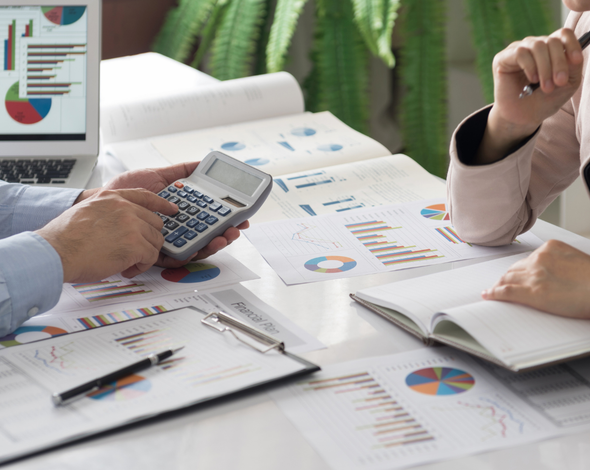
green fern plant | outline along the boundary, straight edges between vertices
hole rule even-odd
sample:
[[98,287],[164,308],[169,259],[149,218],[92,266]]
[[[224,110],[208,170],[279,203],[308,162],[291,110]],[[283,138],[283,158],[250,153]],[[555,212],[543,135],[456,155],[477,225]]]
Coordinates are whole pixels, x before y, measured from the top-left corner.
[[[446,0],[310,0],[314,3],[315,27],[313,44],[310,54],[313,68],[303,84],[306,95],[306,108],[311,111],[328,110],[352,127],[362,132],[367,132],[369,111],[368,84],[369,75],[368,60],[371,54],[379,58],[390,68],[397,63],[391,46],[394,26],[399,23],[403,42],[400,53],[401,76],[405,91],[400,118],[405,146],[404,151],[431,172],[440,176],[446,173],[448,141],[446,136],[447,116],[446,89],[445,31]],[[308,0],[179,0],[178,6],[170,11],[153,47],[156,51],[196,67],[202,66],[205,60],[213,76],[224,80],[253,74],[283,70],[287,62],[290,44]],[[545,0],[464,0],[467,4],[477,56],[477,67],[487,101],[493,100],[493,83],[491,66],[494,55],[511,41],[529,35],[547,34],[554,29],[549,20]],[[398,22],[398,10],[404,13]]]

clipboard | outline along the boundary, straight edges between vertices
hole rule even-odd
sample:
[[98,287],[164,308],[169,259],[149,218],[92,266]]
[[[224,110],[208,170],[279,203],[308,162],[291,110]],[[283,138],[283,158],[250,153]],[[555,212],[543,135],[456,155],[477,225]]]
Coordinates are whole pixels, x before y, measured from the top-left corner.
[[[9,423],[3,423],[2,433],[26,431],[12,447],[0,448],[0,464],[5,462],[133,423],[174,412],[218,399],[320,370],[318,366],[287,351],[284,343],[224,312],[206,312],[191,306],[114,324],[0,350],[0,366],[6,375],[15,374],[23,391],[0,388],[0,405],[14,399],[15,394],[30,397],[21,404],[13,403],[11,413],[16,427],[12,430]],[[167,350],[166,339],[184,342],[183,358],[172,357],[168,365],[151,367],[127,384],[110,384],[114,394],[121,393],[121,397],[109,396],[108,391],[83,398],[57,413],[50,399],[53,388],[66,386],[61,378],[68,375],[54,369],[62,368],[81,382],[101,375],[100,367],[116,368],[135,361],[139,354],[149,354],[149,349]],[[40,433],[45,428],[51,428],[53,433]],[[30,411],[33,406],[37,411],[33,418]],[[54,357],[63,358],[58,362],[51,362]]]

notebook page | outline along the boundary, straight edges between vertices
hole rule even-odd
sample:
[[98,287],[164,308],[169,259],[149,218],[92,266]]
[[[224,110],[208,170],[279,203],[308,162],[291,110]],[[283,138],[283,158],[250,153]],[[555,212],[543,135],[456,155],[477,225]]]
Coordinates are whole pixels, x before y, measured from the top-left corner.
[[477,340],[494,355],[508,364],[523,367],[533,365],[524,363],[546,362],[579,353],[590,348],[590,321],[565,318],[550,314],[518,304],[494,301],[481,301],[473,304],[449,309],[444,312]]
[[192,91],[175,95],[160,94],[155,89],[152,99],[139,99],[107,108],[106,120],[101,121],[104,143],[107,144],[218,126],[300,113],[304,111],[303,95],[295,78],[286,72],[277,73],[237,79],[199,87]]
[[419,324],[424,325],[426,329],[430,330],[431,319],[436,312],[472,303],[481,300],[481,292],[485,289],[492,286],[512,264],[528,255],[524,253],[469,266],[416,278],[364,289],[356,293],[358,296],[367,301],[393,309],[405,314]]

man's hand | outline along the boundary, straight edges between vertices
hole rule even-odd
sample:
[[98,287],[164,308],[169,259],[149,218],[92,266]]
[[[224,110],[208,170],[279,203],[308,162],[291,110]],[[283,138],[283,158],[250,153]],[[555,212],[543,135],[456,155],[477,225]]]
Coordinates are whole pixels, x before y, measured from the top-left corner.
[[93,282],[120,272],[126,277],[132,277],[145,271],[157,261],[164,239],[160,231],[164,223],[154,212],[171,215],[177,212],[177,206],[144,189],[114,190],[103,190],[96,191],[36,232],[50,243],[59,255],[62,261],[65,282]]
[[[105,185],[103,189],[115,189],[142,188],[157,194],[179,179],[187,178],[193,173],[200,162],[178,164],[163,168],[138,170],[124,173],[114,178]],[[191,261],[209,257],[233,242],[240,236],[240,231],[249,228],[249,222],[245,221],[236,228],[230,227],[222,236],[214,238],[206,247],[195,253],[185,260],[177,260],[160,253],[155,264],[162,267],[172,268],[181,266]],[[89,190],[83,192],[79,197],[76,203],[84,200],[99,190]]]
[[590,318],[590,256],[560,241],[550,240],[536,250],[528,257],[515,263],[493,287],[483,292],[482,297],[486,300],[496,300],[514,302],[533,307],[546,312],[562,316],[576,318]]

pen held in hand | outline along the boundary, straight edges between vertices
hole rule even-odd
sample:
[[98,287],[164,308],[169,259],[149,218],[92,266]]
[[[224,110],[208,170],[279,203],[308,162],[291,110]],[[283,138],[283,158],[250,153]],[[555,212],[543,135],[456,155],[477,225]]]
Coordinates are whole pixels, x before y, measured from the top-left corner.
[[151,354],[143,360],[139,361],[120,369],[60,393],[52,393],[52,401],[55,406],[60,406],[65,405],[85,396],[89,393],[95,391],[108,384],[125,377],[158,364],[169,358],[177,352],[184,348],[180,347],[176,349],[163,351],[157,354]]
[[[540,83],[536,83],[532,84],[529,84],[525,86],[519,96],[519,99],[531,95],[540,85]],[[578,40],[583,51],[590,43],[590,30],[588,32],[581,36]]]

